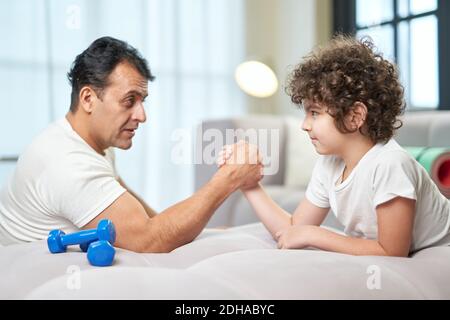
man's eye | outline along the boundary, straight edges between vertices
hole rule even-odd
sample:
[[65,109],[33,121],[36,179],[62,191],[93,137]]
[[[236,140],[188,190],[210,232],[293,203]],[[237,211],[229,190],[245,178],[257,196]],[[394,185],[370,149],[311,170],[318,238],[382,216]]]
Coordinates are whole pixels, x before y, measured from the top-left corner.
[[125,102],[126,105],[129,106],[133,106],[135,102],[135,99],[133,98],[129,99],[128,98]]

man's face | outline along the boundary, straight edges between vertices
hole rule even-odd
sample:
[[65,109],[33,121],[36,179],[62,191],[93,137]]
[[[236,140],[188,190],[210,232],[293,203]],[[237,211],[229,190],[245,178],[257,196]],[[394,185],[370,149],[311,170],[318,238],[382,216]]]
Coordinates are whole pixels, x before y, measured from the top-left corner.
[[146,116],[143,103],[148,91],[148,81],[133,66],[126,62],[118,64],[108,78],[109,85],[103,90],[102,99],[95,99],[94,106],[91,117],[92,122],[90,127],[92,135],[96,137],[96,143],[103,149],[113,146],[122,149],[129,149],[132,144],[132,139],[139,124],[146,121]]

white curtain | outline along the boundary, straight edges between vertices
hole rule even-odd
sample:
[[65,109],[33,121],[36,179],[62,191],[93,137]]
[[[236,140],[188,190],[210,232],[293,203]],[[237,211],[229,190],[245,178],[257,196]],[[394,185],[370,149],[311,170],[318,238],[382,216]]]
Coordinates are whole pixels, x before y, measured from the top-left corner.
[[[183,150],[192,150],[194,128],[203,119],[241,115],[244,111],[244,97],[232,79],[235,66],[244,59],[245,52],[244,37],[244,0],[75,0],[1,0],[0,5],[0,37],[3,43],[0,50],[0,156],[19,154],[35,135],[50,122],[65,115],[70,104],[70,89],[66,75],[75,56],[85,49],[96,38],[107,35],[124,40],[138,49],[148,61],[156,80],[149,84],[149,95],[146,105],[148,121],[137,131],[132,148],[127,151],[117,150],[117,163],[120,174],[127,184],[159,211],[193,193],[193,166],[187,154],[182,164],[173,161],[174,147],[183,146]],[[11,165],[2,164],[0,170],[0,184],[11,170]]]

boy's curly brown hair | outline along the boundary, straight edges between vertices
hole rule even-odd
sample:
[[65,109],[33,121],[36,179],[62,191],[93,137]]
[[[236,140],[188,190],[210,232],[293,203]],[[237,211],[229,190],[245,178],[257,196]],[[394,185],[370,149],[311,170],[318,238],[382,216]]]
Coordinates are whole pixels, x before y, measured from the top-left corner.
[[367,114],[364,130],[359,132],[366,135],[375,143],[388,141],[393,135],[395,130],[401,127],[403,123],[397,118],[405,111],[404,89],[400,82],[396,66],[384,58],[381,53],[376,52],[373,42],[369,37],[358,40],[346,35],[339,34],[333,37],[327,46],[314,51],[305,57],[303,62],[299,64],[289,76],[287,82],[286,91],[291,97],[292,102],[300,106],[305,99],[324,105],[328,108],[328,113],[334,118],[337,129],[343,133],[355,132],[346,127],[344,119],[357,102],[363,102],[367,108]]

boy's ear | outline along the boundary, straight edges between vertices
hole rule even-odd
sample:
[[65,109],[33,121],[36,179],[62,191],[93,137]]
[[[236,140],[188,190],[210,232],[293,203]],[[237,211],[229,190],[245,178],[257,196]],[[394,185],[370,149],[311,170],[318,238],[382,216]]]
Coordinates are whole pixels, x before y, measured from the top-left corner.
[[350,113],[350,124],[352,129],[356,130],[362,127],[365,123],[367,116],[368,111],[366,106],[364,103],[360,102],[356,102],[353,106],[352,110]]

